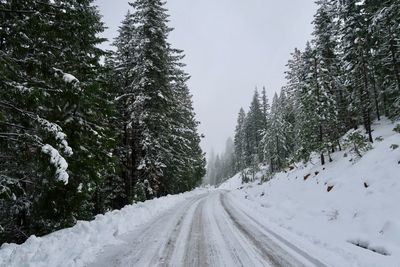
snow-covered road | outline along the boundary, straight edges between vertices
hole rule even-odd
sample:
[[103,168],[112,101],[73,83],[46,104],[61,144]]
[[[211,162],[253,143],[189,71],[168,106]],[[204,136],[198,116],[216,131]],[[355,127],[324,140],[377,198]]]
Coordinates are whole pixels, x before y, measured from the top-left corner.
[[94,262],[88,266],[203,266],[325,266],[322,262],[298,248],[280,236],[266,228],[244,210],[239,209],[232,204],[229,194],[221,189],[189,198],[186,202],[164,212],[147,224],[128,234],[124,234],[120,238],[124,241],[121,245],[105,247]]

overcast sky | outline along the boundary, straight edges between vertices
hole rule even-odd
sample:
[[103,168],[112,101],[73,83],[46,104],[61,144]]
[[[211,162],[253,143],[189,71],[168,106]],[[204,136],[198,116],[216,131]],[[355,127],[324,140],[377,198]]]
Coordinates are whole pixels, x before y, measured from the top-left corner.
[[[201,123],[200,132],[206,134],[203,143],[203,149],[208,152],[212,149],[217,152],[222,152],[227,138],[233,135],[238,112],[241,107],[248,109],[255,87],[261,88],[265,84],[269,98],[285,84],[284,74],[286,63],[295,47],[303,49],[306,43],[311,37],[312,27],[311,23],[316,7],[313,0],[169,0],[167,4],[170,16],[170,26],[176,29],[170,34],[170,41],[176,48],[183,49],[186,55],[185,62],[187,66],[186,70],[192,77],[189,84],[193,96],[194,106],[198,119]],[[105,23],[108,28],[103,36],[111,40],[117,35],[117,30],[129,7],[127,0],[96,0]],[[110,48],[105,43],[104,48]]]

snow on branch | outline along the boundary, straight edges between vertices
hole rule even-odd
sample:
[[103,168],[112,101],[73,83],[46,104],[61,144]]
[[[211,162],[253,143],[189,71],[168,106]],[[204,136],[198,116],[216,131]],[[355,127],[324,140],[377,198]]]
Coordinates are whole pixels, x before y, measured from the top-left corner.
[[12,87],[18,91],[22,93],[29,93],[33,91],[33,89],[26,86],[28,85],[25,83],[9,82],[7,82],[5,83]]
[[[67,185],[69,176],[67,172],[68,164],[64,157],[60,155],[59,151],[49,144],[42,145],[42,152],[50,156],[50,162],[56,169],[56,178],[59,180],[65,182],[63,183]],[[71,156],[73,153],[72,148],[68,144],[66,140],[66,134],[62,133],[62,129],[59,125],[50,122],[45,119],[41,118],[37,115],[37,120],[42,127],[48,132],[54,135],[56,140],[59,142],[59,146],[63,149],[63,153],[67,156]]]
[[58,77],[62,77],[65,83],[69,83],[73,85],[73,86],[78,88],[79,86],[80,81],[74,76],[72,74],[66,73],[59,69],[53,67],[53,69],[55,72],[55,76]]
[[67,135],[62,132],[62,128],[58,125],[54,123],[52,123],[42,118],[38,117],[37,116],[37,120],[42,127],[47,131],[53,134],[58,142],[59,142],[61,147],[63,148],[65,155],[69,156],[73,155],[73,153],[72,149],[68,144],[66,140],[66,136]]
[[42,147],[42,152],[50,156],[50,162],[56,169],[56,178],[60,181],[64,182],[64,184],[68,184],[69,175],[68,175],[67,171],[68,165],[66,161],[59,153],[55,148],[48,144],[47,144]]

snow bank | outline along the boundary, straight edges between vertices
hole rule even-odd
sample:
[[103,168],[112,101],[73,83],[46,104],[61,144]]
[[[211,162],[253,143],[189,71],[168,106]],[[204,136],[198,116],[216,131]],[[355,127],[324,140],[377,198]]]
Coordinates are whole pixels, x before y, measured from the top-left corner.
[[9,244],[4,244],[0,249],[0,266],[5,267],[33,266],[38,267],[43,266],[85,266],[86,263],[93,261],[95,256],[104,246],[116,244],[120,242],[117,238],[120,235],[132,231],[140,225],[144,224],[154,218],[162,212],[184,202],[189,198],[199,194],[205,193],[207,189],[197,189],[188,193],[177,195],[171,195],[157,199],[151,200],[145,202],[127,206],[121,210],[109,212],[104,215],[98,215],[95,220],[89,222],[85,221],[80,221],[74,227],[58,231],[43,237],[39,237],[31,236],[23,245]]
[[[374,124],[374,137],[378,139],[373,143],[373,149],[369,151],[360,159],[353,159],[349,152],[338,152],[332,155],[333,161],[321,167],[317,156],[306,165],[300,164],[294,169],[279,173],[270,181],[261,185],[256,182],[245,185],[241,190],[231,191],[230,196],[238,208],[245,210],[261,220],[271,229],[279,233],[308,251],[311,255],[317,255],[333,266],[371,266],[400,267],[400,149],[392,145],[400,145],[400,134],[392,130],[396,126],[386,119]],[[239,179],[237,175],[222,185],[223,189],[237,189]]]

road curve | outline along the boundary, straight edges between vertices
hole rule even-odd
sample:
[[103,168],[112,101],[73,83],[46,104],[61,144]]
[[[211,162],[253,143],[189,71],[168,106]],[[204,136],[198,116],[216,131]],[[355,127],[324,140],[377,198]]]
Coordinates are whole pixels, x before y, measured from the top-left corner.
[[305,266],[326,266],[322,262],[303,251],[267,228],[244,211],[234,207],[226,191],[217,191],[219,190],[193,197],[181,205],[168,210],[150,222],[127,235],[120,237],[123,242],[122,245],[105,247],[93,263],[89,264],[88,267],[133,266],[194,266],[225,266],[229,267],[238,266],[272,266],[276,267]]

